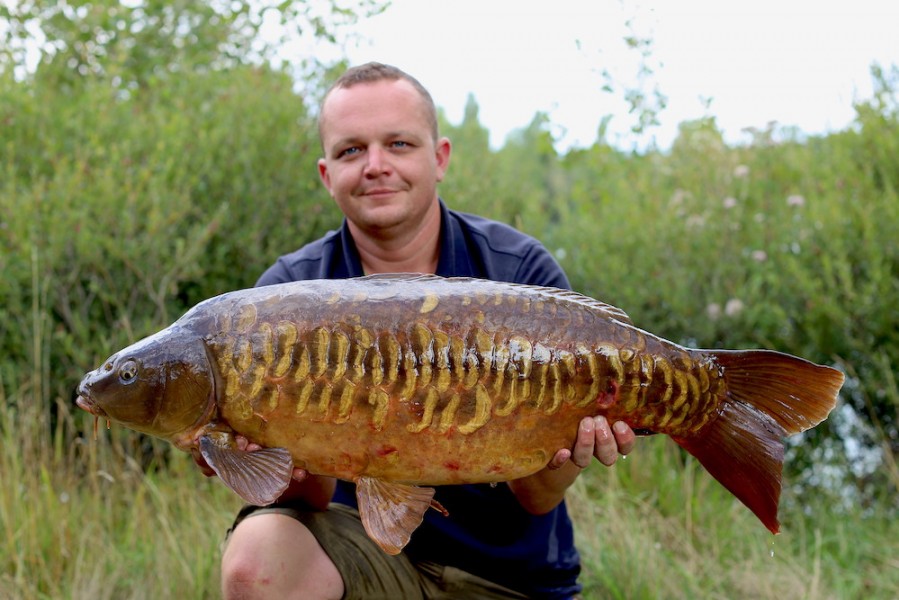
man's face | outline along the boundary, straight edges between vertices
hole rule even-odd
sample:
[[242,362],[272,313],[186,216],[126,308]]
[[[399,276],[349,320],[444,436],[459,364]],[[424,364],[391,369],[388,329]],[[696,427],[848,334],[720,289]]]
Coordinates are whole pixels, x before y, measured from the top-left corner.
[[450,144],[446,138],[434,141],[424,100],[410,83],[402,80],[359,84],[332,90],[322,107],[321,132],[325,156],[318,163],[320,176],[325,186],[353,226],[372,236],[387,237],[398,235],[404,230],[416,228],[437,197],[436,186],[443,178],[449,162]]

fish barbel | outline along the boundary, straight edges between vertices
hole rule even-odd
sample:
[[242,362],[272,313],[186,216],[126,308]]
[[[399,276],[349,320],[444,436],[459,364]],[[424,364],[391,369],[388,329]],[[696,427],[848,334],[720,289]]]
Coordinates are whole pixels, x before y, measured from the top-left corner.
[[[581,418],[602,415],[638,430],[670,435],[776,534],[784,438],[822,422],[835,404],[844,376],[837,370],[774,351],[699,350],[682,347],[633,326],[624,311],[575,292],[474,279],[405,275],[381,275],[354,279],[294,282],[227,293],[198,304],[171,326],[120,351],[85,376],[78,389],[77,405],[93,414],[169,441],[184,451],[199,451],[225,484],[252,504],[272,504],[288,486],[293,468],[356,482],[361,517],[370,536],[387,552],[399,553],[430,506],[439,507],[433,488],[420,486],[509,481],[544,469],[557,450],[572,447]],[[264,449],[246,453],[235,446],[238,434]]]

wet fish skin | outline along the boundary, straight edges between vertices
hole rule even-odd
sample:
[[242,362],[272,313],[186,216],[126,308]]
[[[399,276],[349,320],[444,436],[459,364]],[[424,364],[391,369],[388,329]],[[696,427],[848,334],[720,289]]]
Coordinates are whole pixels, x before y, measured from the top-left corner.
[[[601,414],[639,429],[668,434],[696,457],[775,532],[784,437],[822,421],[833,407],[843,378],[838,371],[770,351],[719,351],[686,349],[635,327],[621,310],[572,292],[478,280],[412,276],[377,276],[350,280],[307,281],[229,293],[201,303],[167,329],[116,354],[81,382],[78,404],[84,409],[169,440],[184,451],[202,447],[203,454],[228,484],[253,501],[275,500],[282,481],[257,491],[254,481],[272,479],[266,472],[288,473],[283,452],[240,454],[231,445],[237,433],[269,449],[285,448],[292,463],[315,473],[357,481],[361,495],[400,490],[399,483],[432,485],[512,480],[542,470],[557,449],[571,447],[581,418]],[[430,503],[402,492],[397,503],[425,505]],[[384,544],[395,551],[408,531]],[[250,478],[241,472],[245,464],[259,470]],[[371,531],[374,537],[390,537],[393,532]]]
[[[428,289],[393,290],[392,282],[327,282],[304,285],[302,311],[288,308],[294,293],[273,299],[264,287],[266,301],[249,301],[247,296],[224,299],[215,314],[233,315],[217,321],[206,342],[225,387],[220,415],[235,429],[266,446],[290,448],[299,467],[345,479],[367,476],[409,483],[437,484],[509,480],[530,474],[545,466],[555,451],[572,444],[572,433],[583,416],[606,413],[638,426],[668,433],[687,432],[710,418],[719,399],[709,385],[699,386],[713,365],[691,360],[687,351],[587,310],[558,291],[479,283],[476,292],[467,295],[457,282],[432,281]],[[354,439],[322,444],[333,436],[337,424],[356,432]],[[610,330],[601,346],[588,341],[600,326]],[[285,320],[283,315],[303,312],[303,319]],[[633,414],[646,399],[646,413]]]

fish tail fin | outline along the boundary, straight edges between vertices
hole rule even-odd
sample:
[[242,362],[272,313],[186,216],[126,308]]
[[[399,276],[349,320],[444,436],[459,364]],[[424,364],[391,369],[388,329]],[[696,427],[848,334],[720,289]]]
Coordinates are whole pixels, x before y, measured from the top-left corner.
[[700,351],[712,355],[722,368],[726,386],[726,397],[716,418],[701,429],[695,437],[672,436],[675,441],[699,460],[709,473],[748,507],[772,533],[779,533],[779,523],[777,518],[784,450],[782,438],[809,429],[824,420],[835,405],[845,376],[839,371],[779,352],[760,350],[743,351]]

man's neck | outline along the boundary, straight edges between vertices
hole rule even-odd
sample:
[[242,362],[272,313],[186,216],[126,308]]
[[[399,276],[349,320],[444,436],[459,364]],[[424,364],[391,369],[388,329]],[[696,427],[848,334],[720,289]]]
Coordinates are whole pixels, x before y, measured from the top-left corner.
[[359,253],[364,274],[407,272],[412,273],[436,273],[439,257],[441,215],[439,205],[435,203],[434,210],[430,211],[418,228],[392,236],[376,236],[358,229],[351,221],[348,225]]

